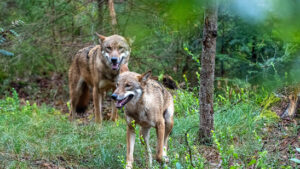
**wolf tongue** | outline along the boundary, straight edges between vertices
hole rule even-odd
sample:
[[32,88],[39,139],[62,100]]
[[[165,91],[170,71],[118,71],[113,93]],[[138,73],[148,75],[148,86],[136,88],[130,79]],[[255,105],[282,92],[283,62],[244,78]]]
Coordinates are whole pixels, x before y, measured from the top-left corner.
[[113,63],[112,68],[118,68],[118,64],[116,64],[114,65]]
[[127,98],[124,99],[116,102],[116,106],[118,107],[122,107],[125,102],[126,102]]
[[122,107],[122,104],[120,102],[116,102],[116,107]]
[[122,100],[120,104],[122,104],[122,105],[126,102],[127,98],[126,98]]

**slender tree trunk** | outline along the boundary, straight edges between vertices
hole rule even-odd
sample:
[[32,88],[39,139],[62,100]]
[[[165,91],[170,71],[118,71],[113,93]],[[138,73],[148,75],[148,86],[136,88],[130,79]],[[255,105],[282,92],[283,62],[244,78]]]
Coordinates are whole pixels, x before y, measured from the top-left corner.
[[214,78],[215,62],[216,48],[217,26],[217,4],[216,0],[211,0],[205,10],[204,27],[203,33],[202,50],[201,64],[200,79],[201,77],[199,98],[200,106],[200,123],[199,136],[200,142],[205,143],[211,143],[211,132],[214,128],[214,112],[213,107],[214,85]]
[[98,10],[98,20],[100,33],[104,32],[103,31],[104,26],[103,23],[103,17],[104,19],[103,14],[103,7],[106,1],[107,0],[97,0]]
[[114,4],[113,0],[108,0],[109,11],[110,13],[111,21],[112,29],[113,33],[117,33],[117,24],[116,15],[115,11]]

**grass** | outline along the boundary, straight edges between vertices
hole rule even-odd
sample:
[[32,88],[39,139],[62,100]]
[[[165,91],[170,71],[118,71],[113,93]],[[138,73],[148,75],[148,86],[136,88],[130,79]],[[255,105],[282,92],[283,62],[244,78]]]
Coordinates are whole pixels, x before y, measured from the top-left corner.
[[[24,105],[20,105],[17,94],[14,92],[13,96],[0,100],[0,168],[39,168],[44,165],[59,166],[73,168],[123,168],[125,164],[126,148],[126,123],[124,119],[120,119],[116,124],[110,121],[104,121],[101,126],[91,123],[85,125],[76,122],[70,123],[66,114],[61,114],[59,111],[45,105],[39,107],[34,104],[30,105],[28,102]],[[169,149],[168,153],[171,161],[165,168],[213,168],[217,165],[221,164],[223,168],[245,168],[254,166],[256,168],[267,168],[274,165],[274,157],[272,162],[268,161],[268,153],[263,147],[262,137],[263,135],[262,129],[267,125],[272,125],[273,122],[262,117],[260,111],[260,106],[254,102],[251,102],[251,93],[236,93],[235,98],[243,100],[232,106],[225,95],[221,100],[217,98],[215,118],[214,144],[213,148],[204,146],[205,151],[215,150],[217,159],[210,159],[202,153],[203,145],[198,145],[197,141],[199,117],[197,113],[192,109],[188,109],[186,105],[190,104],[196,106],[193,99],[187,99],[185,103],[183,97],[193,97],[190,95],[184,95],[186,91],[179,93],[181,102],[175,101],[177,111],[183,111],[176,114],[174,128],[169,141]],[[138,133],[137,136],[134,155],[135,159],[135,168],[146,168],[146,163],[144,155],[145,151],[138,138]],[[151,141],[152,153],[155,153],[156,139],[155,129],[151,129]],[[160,168],[159,164],[155,162],[153,168]]]
[[[32,165],[37,161],[43,160],[50,161],[55,164],[78,168],[87,167],[85,168],[90,168],[103,166],[113,168],[119,168],[120,166],[116,161],[121,154],[120,149],[125,149],[125,135],[119,133],[125,133],[125,126],[117,127],[113,123],[109,122],[105,123],[100,128],[98,125],[92,124],[80,126],[69,122],[66,115],[62,115],[57,111],[45,106],[38,108],[34,105],[32,106],[28,104],[24,106],[19,107],[12,98],[6,98],[6,100],[1,102],[1,108],[5,107],[1,112],[0,125],[1,123],[0,136],[1,134],[0,142],[2,143],[0,147],[3,164],[6,167],[12,166],[12,168],[17,168],[21,164],[28,167]],[[122,140],[121,143],[116,140],[112,140],[111,138],[118,138],[118,140]]]

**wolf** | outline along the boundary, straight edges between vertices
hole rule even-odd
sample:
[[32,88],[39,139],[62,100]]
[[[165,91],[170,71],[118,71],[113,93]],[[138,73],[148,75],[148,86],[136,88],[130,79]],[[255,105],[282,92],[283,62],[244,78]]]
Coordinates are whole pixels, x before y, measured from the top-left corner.
[[[89,103],[90,94],[89,90],[92,89],[93,102],[94,106],[95,122],[100,123],[102,122],[102,100],[105,93],[110,90],[114,90],[116,85],[116,81],[118,76],[121,72],[128,71],[128,61],[130,57],[130,51],[131,51],[129,42],[123,37],[119,35],[114,35],[106,37],[97,33],[96,34],[99,39],[100,45],[90,46],[82,49],[77,52],[73,60],[69,69],[69,81],[70,107],[70,117],[72,121],[75,117],[76,113],[83,113],[86,109]],[[112,113],[111,120],[115,121],[117,118],[117,109],[112,105]]]
[[146,145],[147,151],[146,157],[148,158],[148,164],[151,169],[152,163],[151,149],[149,145],[149,136],[150,128],[153,127],[156,129],[157,139],[156,160],[160,162],[168,162],[167,151],[167,146],[168,138],[173,127],[174,122],[173,120],[174,108],[173,97],[167,89],[157,81],[151,78],[151,70],[141,75],[137,73],[128,71],[121,74],[118,78],[115,90],[111,97],[116,101],[116,107],[120,108],[124,107],[127,126],[127,147],[126,168],[133,168],[133,155],[135,140],[135,128],[133,124],[137,124],[141,126],[140,135]]

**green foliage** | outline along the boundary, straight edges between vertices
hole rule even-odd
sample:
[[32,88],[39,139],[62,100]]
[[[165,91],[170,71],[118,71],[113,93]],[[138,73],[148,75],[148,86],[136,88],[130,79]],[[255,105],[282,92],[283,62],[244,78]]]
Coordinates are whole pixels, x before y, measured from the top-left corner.
[[262,102],[261,103],[262,110],[261,111],[260,118],[261,118],[272,121],[277,121],[279,120],[279,116],[274,112],[270,110],[271,106],[272,106],[280,101],[280,98],[275,96],[272,92],[270,95],[266,95]]
[[267,110],[263,109],[260,115],[260,118],[262,118],[266,120],[274,121],[275,122],[279,120],[279,116],[276,114],[277,113],[270,110]]
[[[272,114],[267,116],[263,110],[262,112],[260,106],[262,102],[255,102],[258,98],[265,97],[254,93],[253,89],[249,88],[245,89],[241,88],[234,91],[227,89],[224,95],[218,95],[218,102],[216,106],[217,108],[214,118],[215,122],[215,130],[213,133],[213,139],[220,154],[222,161],[222,166],[225,168],[246,168],[254,165],[259,168],[269,168],[272,164],[267,159],[267,151],[262,150],[263,144],[262,140],[263,130],[265,127],[271,124],[279,118],[275,113],[275,118],[273,118],[273,112],[267,109],[271,103],[267,105],[265,110]],[[263,101],[264,105],[268,102],[274,103],[278,100],[273,97],[269,97]],[[256,157],[252,156],[257,153]]]
[[[11,25],[7,26],[7,28],[4,28],[0,27],[0,47],[5,46],[5,45],[9,40],[10,39],[16,37],[17,37],[20,35],[15,31],[13,29],[19,26],[22,26],[23,23],[24,25],[23,21],[19,20],[18,21],[14,21]],[[4,49],[0,49],[0,54],[4,56],[14,56],[14,53],[11,52]],[[1,24],[0,26],[2,26]]]
[[[0,38],[5,36],[5,42],[3,45],[6,51],[10,51],[13,55],[4,51],[5,55],[10,54],[10,58],[0,58],[0,63],[4,70],[13,76],[34,75],[46,74],[53,71],[60,72],[65,72],[69,66],[70,59],[74,53],[74,46],[76,42],[77,31],[80,34],[89,34],[90,38],[80,38],[81,42],[91,41],[92,38],[95,31],[90,32],[90,28],[86,29],[82,29],[82,25],[89,27],[94,24],[91,17],[95,17],[92,8],[96,3],[89,3],[86,5],[81,1],[76,2],[63,0],[55,1],[51,0],[47,1],[29,1],[19,0],[12,3],[8,1],[3,1],[1,7],[0,6],[2,18],[7,18],[0,22],[0,27],[5,27],[3,32],[0,31]],[[11,12],[4,8],[9,8]],[[0,44],[0,48],[2,48],[1,43]],[[9,30],[10,32],[5,31],[5,30]]]
[[185,116],[197,114],[199,110],[199,107],[198,96],[193,93],[186,90],[177,90],[173,97],[174,97],[174,103],[175,111],[175,115],[181,116]]
[[274,93],[269,94],[271,95],[267,95],[261,103],[261,107],[262,105],[263,109],[267,109],[271,107],[273,105],[279,102],[280,100],[280,98],[275,96]]
[[[1,162],[0,167],[25,167],[29,168],[34,165],[39,161],[52,162],[60,166],[76,168],[109,168],[107,167],[119,168],[125,165],[124,158],[126,154],[126,123],[124,119],[118,122],[118,126],[111,122],[103,122],[102,127],[92,123],[87,125],[80,125],[69,122],[66,114],[62,114],[58,111],[52,108],[45,106],[39,107],[35,104],[26,103],[25,105],[21,105],[16,93],[13,89],[13,96],[0,101],[0,140],[2,144],[0,146],[0,153]],[[169,167],[174,167],[180,165],[184,168],[191,165],[188,159],[187,148],[182,142],[183,136],[187,129],[198,123],[197,114],[182,118],[175,119],[175,123],[174,130],[169,143],[169,156],[172,160]],[[136,128],[137,140],[135,147],[135,164],[141,167],[146,165],[143,146],[138,133],[139,127]],[[150,144],[153,150],[156,143],[156,134],[152,128]],[[203,166],[204,159],[198,154],[200,157],[193,162]],[[196,132],[191,132],[189,140],[192,145]],[[159,169],[159,164],[156,161],[153,165]],[[28,158],[29,160],[23,162],[23,158]],[[186,119],[191,122],[187,126]]]
[[[278,121],[276,113],[271,111],[270,107],[278,102],[279,98],[269,93],[274,89],[299,83],[300,64],[299,53],[300,46],[299,33],[299,1],[286,2],[275,0],[269,3],[254,1],[242,1],[251,5],[236,10],[236,4],[241,1],[220,1],[216,58],[215,80],[228,83],[216,89],[215,102],[215,130],[213,134],[215,146],[222,159],[222,168],[269,168],[278,163],[271,164],[268,151],[263,149],[262,137],[264,128]],[[151,68],[161,79],[163,74],[168,74],[178,81],[185,81],[185,90],[177,90],[174,96],[176,118],[169,151],[171,162],[166,168],[202,168],[210,164],[200,153],[196,138],[197,134],[199,103],[198,94],[200,78],[200,56],[202,49],[202,42],[204,1],[184,1],[180,0],[166,1],[136,1],[132,0],[115,3],[119,33],[127,38],[134,39],[129,67],[131,71],[143,72]],[[108,9],[104,2],[98,9],[99,1],[41,0],[1,0],[0,5],[0,25],[0,71],[1,93],[9,88],[12,80],[25,77],[30,78],[36,75],[48,75],[53,72],[63,73],[65,77],[72,57],[78,49],[97,42],[94,35],[96,31],[107,36],[112,34]],[[0,168],[29,168],[38,160],[49,160],[70,168],[117,168],[124,167],[125,149],[125,136],[126,124],[123,119],[114,124],[105,121],[102,127],[92,124],[79,126],[68,121],[66,116],[47,106],[39,107],[28,102],[21,106],[15,90],[13,96],[7,97],[0,101],[0,143],[1,161]],[[138,141],[135,153],[137,167],[145,167],[144,150]],[[257,90],[249,84],[263,84],[264,89]],[[35,94],[38,89],[30,83],[26,85],[34,89],[29,94]],[[160,168],[156,162],[153,167]],[[251,13],[254,8],[259,12]],[[152,130],[151,137],[156,137]],[[151,138],[151,145],[156,142]],[[297,134],[297,126],[293,132]]]
[[[216,147],[222,160],[222,168],[246,168],[250,167],[267,168],[278,166],[277,161],[280,159],[276,158],[272,161],[268,158],[268,151],[262,148],[264,144],[262,138],[265,133],[266,127],[271,125],[278,121],[278,116],[273,112],[269,110],[271,106],[278,102],[278,98],[273,94],[269,94],[263,90],[254,90],[248,85],[244,85],[245,88],[226,88],[225,92],[220,93],[216,99],[214,120],[215,126],[215,131],[213,131],[213,139]],[[198,107],[194,110],[194,114],[183,114],[180,112],[193,112],[193,109],[188,111],[188,108],[194,107],[193,102],[198,106],[198,101],[196,96],[192,97],[192,93],[185,90],[177,90],[176,94],[174,97],[175,107],[177,118],[184,117],[188,118],[192,116],[197,118]],[[190,128],[183,124],[179,126],[183,126],[188,129],[187,137],[188,143],[191,148],[194,159],[201,158],[199,165],[207,166],[208,165],[206,161],[196,150],[199,145],[197,143],[197,130]],[[182,162],[174,161],[174,165],[178,168],[185,168],[192,167],[189,156],[191,154],[187,154],[185,158],[187,161],[185,167],[182,167]],[[192,123],[187,118],[188,124]],[[185,151],[190,150],[186,146]],[[196,128],[199,125],[195,122]],[[178,129],[174,129],[175,132]],[[193,147],[196,148],[194,151]]]
[[[61,114],[58,110],[45,106],[39,107],[35,104],[31,104],[27,101],[25,105],[20,105],[20,101],[15,90],[12,90],[12,97],[7,97],[0,101],[0,139],[1,143],[0,148],[2,162],[0,167],[18,167],[29,168],[34,165],[36,161],[43,160],[47,162],[52,162],[60,166],[78,168],[105,168],[110,167],[119,168],[124,167],[125,163],[126,149],[126,123],[124,119],[120,119],[117,123],[106,121],[100,126],[92,123],[83,125],[69,122],[66,114]],[[266,168],[278,166],[277,157],[272,157],[272,161],[268,160],[269,152],[263,148],[263,143],[262,139],[265,127],[273,123],[273,119],[260,118],[261,114],[261,103],[257,103],[255,100],[258,96],[245,89],[239,89],[230,97],[226,95],[220,96],[216,104],[215,115],[215,129],[213,133],[213,138],[217,152],[222,160],[222,167],[227,168],[245,168],[249,167]],[[169,146],[168,155],[171,162],[163,168],[205,168],[211,164],[200,151],[201,147],[198,143],[198,129],[199,121],[197,97],[191,92],[184,90],[177,90],[174,100],[175,104],[176,112],[174,119],[174,127],[169,140]],[[133,124],[136,129],[136,142],[134,155],[135,157],[135,167],[140,168],[144,168],[148,165],[145,156],[146,149],[143,144],[143,139],[140,139],[139,132],[140,127]],[[156,145],[156,134],[154,129],[151,129],[150,136],[150,145],[153,151]],[[153,168],[159,168],[159,164],[154,161]],[[31,160],[22,161],[25,157]],[[275,100],[272,97],[268,100]],[[233,107],[231,103],[236,103]],[[236,102],[241,99],[244,101]]]
[[[105,35],[112,35],[109,12],[106,3],[96,4],[101,1],[73,1],[63,0],[31,1],[19,0],[12,2],[5,0],[0,5],[0,17],[5,19],[0,21],[0,56],[0,64],[4,73],[13,76],[24,77],[22,76],[47,74],[51,72],[66,72],[69,66],[70,60],[77,50],[90,44],[97,43],[97,39],[93,33],[97,31]],[[219,26],[217,43],[216,64],[216,77],[238,78],[253,83],[263,82],[268,86],[277,87],[288,82],[295,81],[299,72],[298,54],[299,50],[298,32],[299,24],[289,24],[298,17],[297,2],[286,2],[272,1],[269,12],[262,11],[263,16],[259,17],[259,11],[255,16],[250,12],[253,8],[262,10],[266,10],[266,6],[262,7],[255,2],[244,1],[252,5],[246,8],[235,9],[237,1],[220,1],[220,7],[218,19]],[[118,23],[119,33],[129,39],[133,39],[131,60],[129,64],[131,70],[138,72],[143,72],[151,68],[154,74],[168,74],[178,81],[184,80],[181,74],[186,74],[191,87],[198,86],[199,80],[197,72],[199,72],[202,37],[203,15],[205,1],[184,1],[180,0],[170,1],[163,1],[123,1],[115,4]]]
[[256,137],[258,132],[260,132],[264,124],[262,120],[255,120],[259,115],[259,111],[257,106],[254,106],[248,103],[240,103],[235,106],[231,109],[228,109],[227,111],[215,114],[215,143],[220,146],[218,148],[221,154],[220,154],[223,159],[222,164],[225,167],[229,165],[233,159],[234,164],[241,164],[245,165],[255,152],[259,151],[262,146],[260,137]]
[[[60,158],[69,162],[63,164],[70,167],[93,167],[108,166],[116,168],[119,168],[119,164],[114,162],[116,158],[121,155],[118,147],[121,147],[125,149],[125,130],[124,121],[121,128],[116,128],[113,124],[108,123],[101,127],[97,125],[93,124],[81,126],[69,122],[67,115],[63,115],[57,110],[45,106],[41,107],[37,107],[36,104],[30,105],[28,101],[25,106],[19,106],[19,101],[16,95],[14,93],[13,97],[8,97],[4,100],[0,100],[0,136],[1,144],[0,149],[1,153],[0,157],[2,160],[0,167],[19,166],[32,166],[35,162],[40,160],[53,161],[61,164]],[[120,138],[124,142],[120,145],[118,141],[111,141],[109,137]],[[22,159],[26,157],[30,157],[28,161],[24,162]],[[14,154],[17,154],[16,158]],[[75,163],[72,162],[74,159]]]

